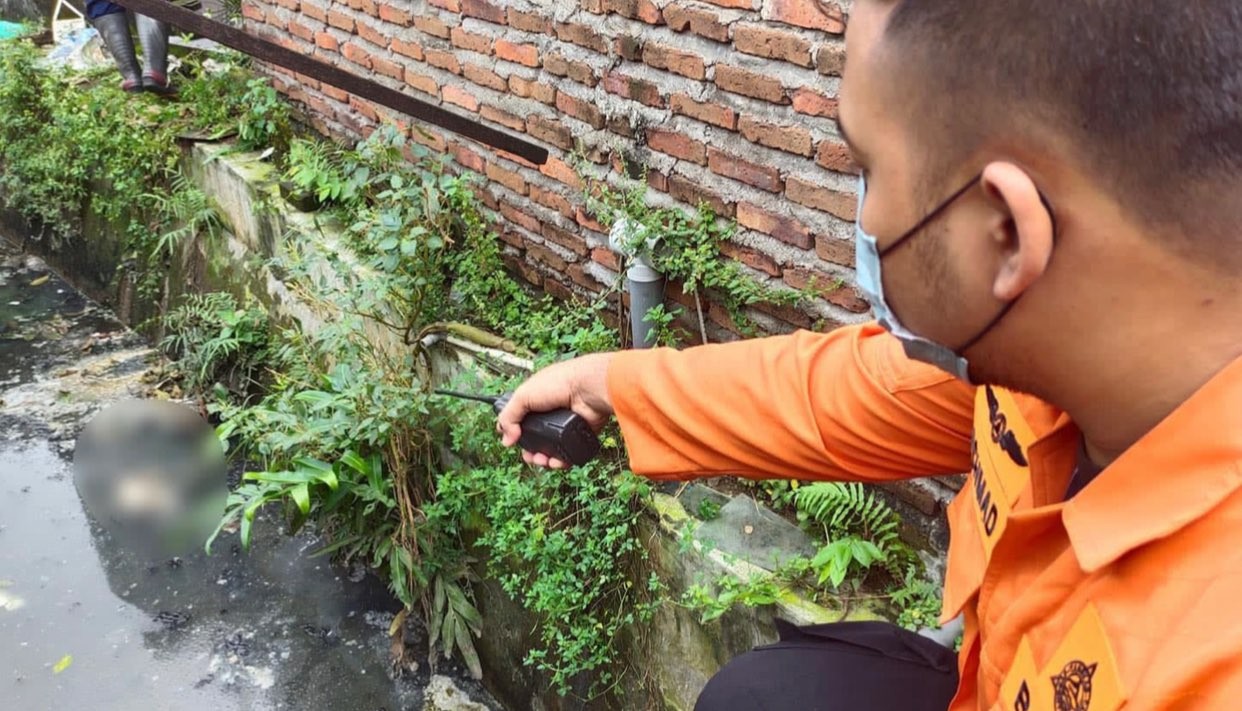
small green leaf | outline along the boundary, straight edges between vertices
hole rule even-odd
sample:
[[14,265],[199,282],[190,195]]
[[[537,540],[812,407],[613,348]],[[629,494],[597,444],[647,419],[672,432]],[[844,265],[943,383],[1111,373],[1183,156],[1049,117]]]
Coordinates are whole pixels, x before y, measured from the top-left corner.
[[53,674],[59,674],[69,668],[73,661],[73,656],[66,654],[53,666]]
[[304,516],[310,512],[310,504],[309,487],[307,483],[302,483],[293,487],[290,491],[290,495]]

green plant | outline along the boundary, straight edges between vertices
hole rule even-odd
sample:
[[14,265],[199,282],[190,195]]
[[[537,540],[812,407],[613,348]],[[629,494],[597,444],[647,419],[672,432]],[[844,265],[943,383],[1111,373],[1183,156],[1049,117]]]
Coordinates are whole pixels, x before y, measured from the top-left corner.
[[936,626],[942,606],[941,587],[926,578],[921,566],[912,563],[907,565],[900,582],[895,585],[891,593],[891,601],[899,611],[897,623],[905,628],[913,630]]
[[526,662],[549,673],[552,684],[563,694],[568,693],[571,680],[585,672],[594,672],[588,697],[604,693],[615,683],[616,639],[625,627],[649,618],[658,603],[659,581],[651,576],[641,585],[633,571],[647,556],[635,533],[639,512],[638,500],[650,494],[649,484],[622,469],[611,456],[567,471],[528,470],[500,447],[495,438],[487,409],[454,403],[447,414],[454,451],[469,452],[487,465],[463,463],[446,471],[439,480],[437,505],[428,511],[430,521],[464,522],[478,532],[474,544],[488,552],[489,569],[507,593],[538,617],[537,645],[530,650]]
[[773,604],[780,598],[781,588],[775,575],[769,573],[754,576],[747,580],[743,580],[728,574],[718,577],[711,586],[696,583],[688,588],[683,594],[681,603],[688,608],[700,612],[700,622],[707,623],[717,619],[737,604],[753,607]]
[[797,488],[795,497],[800,519],[822,525],[828,538],[838,534],[855,533],[872,542],[883,551],[893,550],[899,543],[900,518],[892,508],[859,482],[817,482]]
[[155,254],[171,257],[182,242],[187,239],[193,240],[201,236],[216,237],[223,224],[214,201],[181,174],[175,174],[170,182],[170,192],[147,193],[143,196],[159,216],[158,223],[168,227],[159,237],[154,248]]
[[701,521],[710,521],[719,517],[721,509],[721,505],[709,499],[702,499],[697,507],[696,514]]
[[253,78],[246,82],[247,89],[241,100],[241,105],[246,108],[239,119],[238,132],[238,147],[243,150],[255,150],[272,147],[278,152],[283,153],[288,144],[290,131],[289,114],[288,106],[266,78]]
[[746,273],[740,263],[724,257],[720,247],[732,239],[737,230],[737,223],[721,219],[707,203],[700,203],[692,213],[679,208],[662,208],[651,205],[647,197],[648,184],[644,176],[632,181],[622,181],[620,189],[615,188],[604,179],[593,177],[589,171],[589,162],[579,156],[575,160],[575,167],[583,181],[583,197],[589,211],[610,229],[623,218],[630,224],[630,249],[649,252],[657,270],[667,277],[680,283],[685,292],[694,296],[701,340],[708,341],[702,298],[705,294],[724,308],[735,325],[744,333],[754,333],[752,322],[744,308],[757,304],[797,305],[811,293],[767,286]]
[[164,324],[168,334],[161,343],[161,348],[176,361],[190,390],[203,391],[218,383],[237,396],[245,397],[253,390],[259,372],[267,359],[270,335],[267,312],[258,306],[241,307],[230,293],[215,292],[185,297],[185,301],[166,316]]

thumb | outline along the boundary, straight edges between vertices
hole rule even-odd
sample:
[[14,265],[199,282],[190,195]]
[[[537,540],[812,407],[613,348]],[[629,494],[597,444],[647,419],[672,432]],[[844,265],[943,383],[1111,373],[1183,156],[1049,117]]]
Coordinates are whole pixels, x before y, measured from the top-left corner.
[[506,405],[498,415],[497,424],[497,429],[501,435],[502,443],[505,447],[511,447],[517,443],[521,435],[521,428],[520,423],[529,411],[525,401],[514,398]]

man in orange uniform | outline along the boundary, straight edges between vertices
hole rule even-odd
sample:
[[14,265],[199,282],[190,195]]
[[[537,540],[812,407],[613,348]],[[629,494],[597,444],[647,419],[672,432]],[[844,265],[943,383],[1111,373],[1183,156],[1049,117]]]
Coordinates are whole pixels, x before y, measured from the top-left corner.
[[[828,660],[807,675],[806,659],[845,660],[831,631],[742,655],[707,684],[699,708],[926,708],[1085,711],[1242,708],[1242,198],[1242,6],[1234,0],[1032,2],[1020,0],[855,0],[847,34],[848,64],[840,89],[840,123],[864,177],[857,238],[858,280],[879,323],[694,349],[595,355],[547,368],[519,389],[498,422],[507,443],[515,443],[523,413],[568,405],[597,425],[617,414],[637,472],[657,479],[719,475],[877,481],[968,471],[971,479],[950,507],[951,537],[942,620],[965,616],[955,693],[936,698],[935,685],[907,687],[906,702],[894,704],[882,687],[907,684],[891,655],[846,640],[856,653],[848,668]],[[857,688],[863,701],[836,702]],[[561,464],[526,452],[536,465]]]

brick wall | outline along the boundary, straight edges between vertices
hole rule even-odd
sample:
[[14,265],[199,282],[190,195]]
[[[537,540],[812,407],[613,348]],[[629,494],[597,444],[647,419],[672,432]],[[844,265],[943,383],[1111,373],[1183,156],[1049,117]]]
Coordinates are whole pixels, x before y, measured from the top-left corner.
[[[866,307],[851,282],[855,171],[836,129],[836,92],[844,54],[844,12],[833,0],[544,0],[243,0],[247,29],[375,80],[547,145],[553,157],[541,168],[433,128],[411,131],[411,137],[488,178],[482,200],[500,215],[510,266],[531,283],[557,296],[596,290],[613,279],[618,266],[599,224],[581,209],[578,182],[567,162],[569,152],[581,143],[590,160],[619,175],[630,165],[645,165],[653,191],[661,200],[693,204],[703,199],[742,228],[726,251],[760,279],[775,285],[836,284],[847,281],[804,310],[766,308],[755,317],[765,329],[776,333],[798,327],[829,327],[860,319]],[[391,112],[304,76],[272,70],[277,87],[305,108],[315,126],[328,134],[364,136]],[[721,309],[708,308],[717,336],[727,336],[732,326]],[[693,305],[677,292],[670,298]]]

